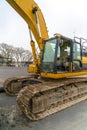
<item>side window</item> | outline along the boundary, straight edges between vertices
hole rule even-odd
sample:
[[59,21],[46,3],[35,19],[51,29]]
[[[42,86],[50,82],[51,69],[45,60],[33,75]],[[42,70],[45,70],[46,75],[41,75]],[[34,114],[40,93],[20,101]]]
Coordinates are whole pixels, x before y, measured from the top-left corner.
[[73,50],[73,59],[81,60],[81,48],[79,43],[74,43]]

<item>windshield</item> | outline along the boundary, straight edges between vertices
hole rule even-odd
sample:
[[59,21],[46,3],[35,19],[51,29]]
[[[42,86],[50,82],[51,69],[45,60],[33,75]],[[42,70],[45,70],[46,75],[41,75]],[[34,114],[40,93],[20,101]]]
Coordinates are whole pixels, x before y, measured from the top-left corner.
[[55,51],[56,44],[54,43],[56,43],[56,39],[52,39],[54,40],[47,41],[45,44],[44,54],[43,58],[43,62],[53,62],[54,61]]
[[56,43],[57,43],[56,39],[51,39],[47,41],[46,42],[44,48],[44,50],[42,62],[42,71],[47,72],[53,72],[54,61],[55,57],[55,53]]

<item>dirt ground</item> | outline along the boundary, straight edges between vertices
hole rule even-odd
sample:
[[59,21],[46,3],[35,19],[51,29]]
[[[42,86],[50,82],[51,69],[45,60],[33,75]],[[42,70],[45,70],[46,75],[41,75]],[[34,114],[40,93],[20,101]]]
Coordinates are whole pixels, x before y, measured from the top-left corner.
[[[16,97],[12,97],[8,96],[4,93],[0,93],[0,130],[87,130],[87,100],[86,100],[71,107],[59,112],[49,116],[49,117],[46,118],[38,121],[32,121],[25,117],[25,116],[19,109],[16,102]],[[27,70],[27,68],[23,68],[5,67],[0,67],[0,87],[3,87],[3,83],[6,78],[11,77],[22,75],[28,75]]]

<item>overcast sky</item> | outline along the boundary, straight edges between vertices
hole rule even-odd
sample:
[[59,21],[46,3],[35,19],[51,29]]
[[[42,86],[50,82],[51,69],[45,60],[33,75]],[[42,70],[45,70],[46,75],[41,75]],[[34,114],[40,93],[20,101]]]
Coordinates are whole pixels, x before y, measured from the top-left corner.
[[[35,0],[38,4],[42,11],[44,15],[46,23],[48,28],[49,34],[49,36],[53,36],[53,34],[58,33],[60,33],[68,37],[73,38],[75,33],[75,36],[87,38],[87,0]],[[14,46],[26,48],[24,49],[30,49],[29,42],[29,33],[28,28],[26,23],[17,13],[6,1],[7,0],[0,0],[0,38],[0,43],[7,43]]]

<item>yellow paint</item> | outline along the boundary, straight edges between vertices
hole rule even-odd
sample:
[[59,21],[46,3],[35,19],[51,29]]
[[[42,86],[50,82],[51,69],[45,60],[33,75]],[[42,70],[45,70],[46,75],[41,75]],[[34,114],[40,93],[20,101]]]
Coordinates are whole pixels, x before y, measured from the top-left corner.
[[28,72],[31,73],[35,73],[36,75],[37,71],[37,66],[33,64],[30,64],[28,68]]
[[83,64],[87,64],[87,57],[82,56],[82,62]]
[[46,73],[42,72],[41,75],[41,77],[50,78],[56,79],[68,77],[76,76],[87,75],[87,70],[83,72],[76,72],[62,73],[55,74],[51,73]]

